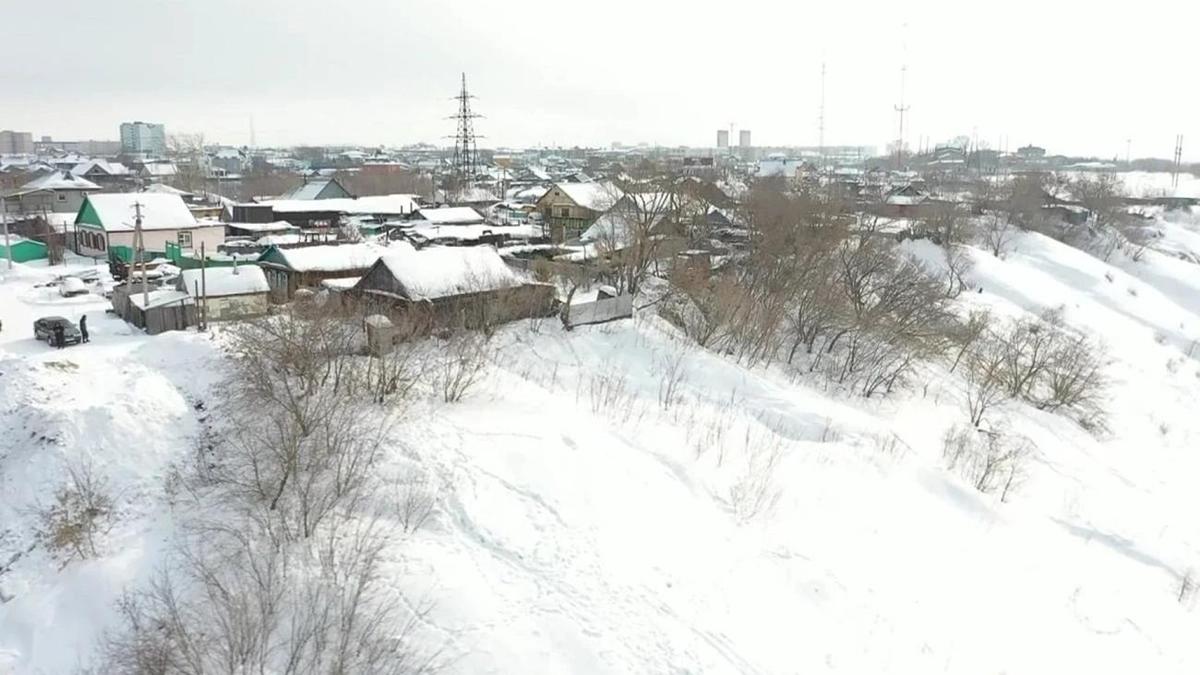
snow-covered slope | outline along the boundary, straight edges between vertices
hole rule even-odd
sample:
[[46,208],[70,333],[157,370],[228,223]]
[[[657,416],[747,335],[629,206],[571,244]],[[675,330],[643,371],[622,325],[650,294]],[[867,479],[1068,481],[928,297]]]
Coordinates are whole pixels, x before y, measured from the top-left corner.
[[[564,333],[556,324],[513,324],[496,336],[497,353],[485,381],[460,404],[421,399],[408,405],[381,471],[386,476],[418,461],[440,477],[442,505],[428,527],[388,548],[387,583],[434,604],[419,639],[443,649],[445,671],[457,673],[822,673],[1193,673],[1200,669],[1200,613],[1177,600],[1181,579],[1200,559],[1196,402],[1199,398],[1200,266],[1154,251],[1109,265],[1037,234],[1024,234],[1003,261],[977,250],[964,305],[1014,315],[1062,306],[1066,320],[1103,340],[1111,358],[1110,434],[1097,438],[1067,419],[1008,402],[1001,412],[1038,447],[1027,481],[1006,504],[981,494],[941,466],[943,431],[964,419],[961,381],[932,368],[905,393],[867,401],[684,345],[669,326],[652,316]],[[0,673],[61,673],[88,659],[90,644],[113,615],[111,604],[122,586],[152,570],[172,538],[169,467],[192,450],[217,351],[211,338],[193,334],[135,337],[117,320],[100,318],[96,300],[62,309],[60,300],[30,286],[52,273],[25,267],[0,283],[0,564],[33,541],[29,506],[58,480],[66,457],[88,455],[121,492],[121,516],[100,558],[59,569],[37,547],[0,574],[0,587],[10,600],[0,606]],[[78,313],[91,315],[93,343],[57,353],[26,338],[27,326],[38,313]],[[913,253],[936,261],[917,241]]]

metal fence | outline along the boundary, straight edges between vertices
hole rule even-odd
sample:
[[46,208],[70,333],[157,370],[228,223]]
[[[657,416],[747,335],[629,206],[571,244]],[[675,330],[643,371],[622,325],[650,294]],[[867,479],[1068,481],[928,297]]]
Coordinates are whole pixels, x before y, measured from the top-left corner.
[[600,299],[592,302],[571,305],[568,312],[564,312],[564,323],[569,327],[599,323],[631,317],[633,313],[633,295],[622,295],[616,297]]

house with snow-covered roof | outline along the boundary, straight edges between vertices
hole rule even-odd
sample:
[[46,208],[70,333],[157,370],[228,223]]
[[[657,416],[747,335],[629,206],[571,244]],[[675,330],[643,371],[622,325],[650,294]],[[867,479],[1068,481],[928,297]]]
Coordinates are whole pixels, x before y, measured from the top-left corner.
[[447,328],[488,328],[497,324],[534,316],[546,316],[554,310],[555,294],[553,285],[528,282],[511,269],[491,246],[455,247],[434,247],[418,250],[405,242],[389,248],[350,291],[374,311],[390,315],[395,322],[406,326],[408,334],[420,334],[431,330]]
[[47,213],[77,213],[81,206],[86,195],[101,190],[101,186],[91,181],[64,171],[53,171],[26,183],[19,188],[5,194],[6,208],[11,216],[36,215]]
[[112,162],[102,159],[92,159],[75,165],[69,170],[74,175],[107,187],[129,182],[134,176],[133,172],[124,164],[117,162]]
[[387,251],[384,247],[370,243],[356,243],[307,246],[288,248],[272,245],[260,255],[257,262],[263,269],[271,289],[271,301],[279,303],[290,301],[299,288],[318,288],[327,280],[361,277]]
[[263,315],[268,311],[271,288],[261,267],[253,264],[236,265],[232,266],[182,270],[178,282],[179,289],[201,304],[206,319],[210,321],[234,320]]
[[617,186],[611,183],[579,183],[559,182],[551,186],[536,203],[536,210],[541,213],[552,238],[559,242],[579,237],[601,215],[617,203],[624,194]]
[[348,190],[335,178],[308,178],[304,183],[285,194],[280,196],[279,200],[314,200],[354,198],[353,194]]
[[165,255],[167,244],[175,245],[185,250],[205,250],[215,252],[225,238],[225,224],[217,221],[198,221],[180,196],[174,194],[152,193],[95,193],[86,196],[75,218],[72,231],[67,232],[68,245],[78,254],[93,257],[105,257],[130,263],[134,258],[134,237],[137,214],[141,213],[144,250],[148,256]]

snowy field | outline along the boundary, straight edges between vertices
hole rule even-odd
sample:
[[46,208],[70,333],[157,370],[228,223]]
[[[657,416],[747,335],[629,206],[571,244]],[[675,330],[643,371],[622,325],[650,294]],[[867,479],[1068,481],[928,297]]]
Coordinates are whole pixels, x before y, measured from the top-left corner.
[[[1103,340],[1111,357],[1110,434],[1094,437],[1069,420],[1009,401],[1001,412],[1038,446],[1027,480],[1006,504],[977,492],[942,466],[942,434],[963,419],[963,383],[934,368],[900,395],[867,401],[683,345],[671,327],[653,316],[563,332],[555,322],[511,324],[496,337],[498,349],[483,384],[457,405],[428,397],[408,404],[382,471],[418,461],[443,479],[441,506],[428,527],[388,548],[386,583],[434,606],[417,638],[440,652],[444,673],[1200,673],[1200,608],[1178,599],[1182,579],[1200,565],[1200,453],[1200,346],[1200,225],[1172,215],[1162,251],[1107,264],[1037,234],[1022,234],[1005,260],[974,249],[973,291],[961,303],[1016,316],[1062,306],[1067,322]],[[220,340],[196,332],[142,336],[107,314],[101,297],[65,298],[37,286],[65,270],[20,265],[0,279],[0,673],[63,673],[88,663],[95,640],[115,620],[114,602],[125,585],[148,578],[174,540],[168,469],[190,453],[206,413],[195,402],[213,398]],[[66,462],[88,456],[118,490],[118,519],[100,557],[61,568],[34,544],[35,508],[63,479]],[[31,339],[32,321],[54,313],[76,320],[87,312],[93,342],[59,351]],[[737,496],[766,474],[765,501],[750,504]],[[933,258],[920,242],[908,243],[915,255]]]

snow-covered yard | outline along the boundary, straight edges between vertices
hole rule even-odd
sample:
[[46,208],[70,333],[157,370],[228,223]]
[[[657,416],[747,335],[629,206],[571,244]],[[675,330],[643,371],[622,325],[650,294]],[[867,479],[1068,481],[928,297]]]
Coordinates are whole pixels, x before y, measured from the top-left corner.
[[[417,461],[440,478],[440,508],[425,528],[388,546],[385,584],[433,604],[416,639],[441,652],[444,671],[456,673],[1132,673],[1200,672],[1200,617],[1194,600],[1179,601],[1181,582],[1200,561],[1196,400],[1200,400],[1200,266],[1159,252],[1107,264],[1037,234],[1022,234],[1005,260],[974,249],[973,291],[960,302],[1014,316],[1061,306],[1067,322],[1104,341],[1111,358],[1110,433],[1096,438],[1066,418],[1007,402],[1002,413],[1038,447],[1026,481],[1007,503],[979,493],[942,466],[942,433],[963,420],[962,381],[935,368],[899,395],[866,400],[687,346],[668,324],[652,316],[563,332],[556,322],[510,324],[495,337],[496,352],[483,382],[458,404],[426,396],[407,403],[380,470],[385,475]],[[144,337],[109,315],[99,295],[64,298],[38,287],[64,270],[21,266],[0,280],[0,673],[60,673],[89,662],[95,640],[117,618],[113,605],[125,585],[148,578],[173,544],[170,469],[192,451],[216,383],[220,341],[196,332]],[[60,566],[35,544],[35,508],[63,479],[67,462],[87,456],[116,489],[119,516],[98,558]],[[76,320],[87,312],[93,342],[59,351],[31,339],[32,320],[51,313]]]

